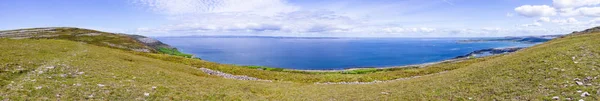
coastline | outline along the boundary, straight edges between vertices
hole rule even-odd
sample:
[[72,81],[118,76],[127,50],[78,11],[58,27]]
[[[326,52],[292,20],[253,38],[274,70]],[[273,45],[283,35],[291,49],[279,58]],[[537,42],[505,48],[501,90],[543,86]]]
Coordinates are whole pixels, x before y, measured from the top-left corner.
[[[398,66],[389,66],[383,67],[365,68],[358,67],[354,68],[350,68],[338,70],[310,70],[292,69],[285,69],[288,70],[295,71],[312,72],[339,72],[355,70],[364,69],[383,69],[400,68],[416,67],[420,68],[432,65],[434,65],[447,62],[459,62],[461,61],[471,59],[467,57],[463,58],[459,58],[449,59],[433,62],[423,63],[419,64],[415,64]],[[487,57],[492,56],[499,55],[501,54],[494,54],[496,55],[483,56],[483,57]],[[481,58],[483,58],[482,57],[478,57]]]
[[[294,71],[313,72],[339,72],[356,70],[365,69],[382,69],[401,68],[416,67],[420,68],[432,65],[449,62],[458,62],[470,59],[473,59],[469,56],[474,56],[479,53],[482,52],[492,52],[491,55],[482,56],[476,57],[474,58],[482,58],[487,57],[494,56],[516,52],[522,49],[529,48],[527,47],[511,47],[507,48],[494,48],[477,50],[467,54],[458,56],[455,58],[438,61],[418,64],[414,64],[397,66],[374,67],[363,67],[365,68],[359,67],[349,68],[337,70],[311,70],[291,69],[285,69],[288,70]],[[500,52],[494,53],[494,51],[499,51],[497,50],[501,50]]]
[[[449,62],[459,62],[464,60],[473,59],[470,57],[481,58],[493,56],[494,56],[516,52],[523,49],[527,48],[529,47],[510,47],[506,48],[496,48],[482,49],[474,51],[465,55],[460,55],[454,58],[438,61],[418,64],[414,64],[397,66],[374,67],[355,67],[337,70],[311,70],[291,69],[285,69],[288,70],[292,71],[313,72],[339,72],[356,70],[365,69],[385,69],[398,68],[402,68],[415,67],[420,68],[432,65]],[[477,54],[481,54],[485,52],[489,52],[491,54],[489,55],[481,56],[477,56]]]

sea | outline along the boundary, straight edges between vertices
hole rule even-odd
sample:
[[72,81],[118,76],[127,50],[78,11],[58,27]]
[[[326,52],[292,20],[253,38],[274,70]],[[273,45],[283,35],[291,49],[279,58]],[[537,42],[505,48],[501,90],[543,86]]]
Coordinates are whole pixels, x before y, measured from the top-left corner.
[[477,50],[491,48],[520,47],[527,47],[535,45],[531,43],[509,42],[472,42],[466,43],[457,41],[474,38],[329,38],[267,37],[157,37],[158,40],[178,48],[181,52],[193,54],[204,60],[225,64],[231,64],[245,66],[263,66],[292,69],[313,70],[335,70],[351,68],[382,67],[410,65],[442,61],[464,55]]

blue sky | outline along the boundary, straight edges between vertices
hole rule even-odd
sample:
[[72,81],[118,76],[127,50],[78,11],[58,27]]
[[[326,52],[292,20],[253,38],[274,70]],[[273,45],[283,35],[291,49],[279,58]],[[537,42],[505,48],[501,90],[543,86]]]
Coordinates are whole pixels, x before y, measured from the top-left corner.
[[600,25],[600,0],[9,0],[0,1],[0,30],[37,27],[53,27],[57,26],[91,28],[104,31],[155,36],[221,35],[279,36],[326,37],[486,37],[561,34]]

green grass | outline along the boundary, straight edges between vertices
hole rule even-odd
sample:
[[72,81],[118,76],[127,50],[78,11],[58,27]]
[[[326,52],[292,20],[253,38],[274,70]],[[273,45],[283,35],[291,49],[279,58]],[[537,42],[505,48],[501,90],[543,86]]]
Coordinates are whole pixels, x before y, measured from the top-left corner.
[[[444,71],[452,70],[464,67],[474,63],[481,62],[495,57],[480,58],[476,59],[472,59],[465,61],[457,63],[453,63],[451,62],[438,64],[422,68],[404,68],[382,69],[376,72],[372,73],[368,73],[361,75],[352,75],[341,72],[311,72],[291,70],[287,70],[285,69],[281,72],[275,68],[258,66],[245,66],[245,68],[240,68],[240,66],[223,64],[194,59],[190,59],[181,57],[174,57],[166,55],[156,54],[148,54],[144,53],[134,52],[136,54],[148,57],[162,60],[172,62],[180,63],[196,67],[207,68],[220,71],[227,73],[239,75],[245,75],[258,78],[272,80],[276,80],[298,82],[305,83],[328,82],[334,82],[355,81],[368,82],[378,80],[391,80],[399,78],[404,78],[414,76],[432,74]],[[356,70],[359,71],[364,71],[362,70]],[[270,71],[275,70],[277,71]]]
[[[0,99],[21,100],[412,100],[481,100],[485,101],[494,100],[549,100],[554,96],[558,96],[562,99],[569,98],[576,100],[583,99],[587,101],[599,101],[600,80],[596,79],[600,74],[600,40],[600,33],[575,35],[557,39],[510,54],[490,57],[471,59],[459,62],[448,62],[420,68],[409,68],[385,70],[357,70],[366,73],[360,74],[319,73],[292,71],[273,71],[221,64],[175,56],[127,51],[70,41],[60,40],[38,40],[24,39],[20,40],[0,39],[0,75],[2,79],[0,83]],[[313,82],[340,81],[360,81],[383,80],[437,73],[442,71],[446,73],[424,76],[419,78],[367,85],[318,85]],[[263,79],[276,80],[273,82],[249,81],[232,80],[206,74],[196,69],[202,67],[240,75],[246,75]],[[581,86],[573,82],[576,78],[580,79],[591,78],[582,82],[591,86]],[[577,90],[589,92],[591,96],[581,97]],[[54,66],[52,70],[45,67]],[[144,93],[150,94],[147,98]],[[97,84],[106,85],[101,87]],[[154,91],[153,86],[157,87]]]
[[[153,47],[145,45],[132,38],[127,35],[104,32],[94,30],[78,28],[63,27],[59,27],[52,30],[44,31],[37,31],[30,34],[26,32],[18,34],[4,36],[0,36],[0,38],[4,37],[5,38],[9,38],[28,37],[28,39],[53,39],[68,40],[73,41],[82,42],[95,45],[100,46],[118,49],[125,50],[137,50],[141,49],[146,50],[153,53],[161,53],[190,58],[194,58],[199,59],[190,54],[183,53],[175,49],[171,49],[163,47]],[[11,30],[13,31],[30,30],[41,29],[43,28],[28,28],[30,29],[25,29]],[[97,35],[90,35],[91,32]]]
[[262,66],[241,66],[244,67],[252,69],[264,70],[271,71],[277,71],[280,72],[285,70],[282,68],[277,68]]
[[371,68],[367,68],[365,69],[360,69],[345,71],[340,72],[343,74],[361,74],[372,73],[382,70],[382,69]]
[[172,55],[185,57],[189,58],[193,58],[193,55],[189,54],[186,54],[179,51],[175,49],[171,49],[162,47],[159,47],[158,51],[161,53],[168,54]]

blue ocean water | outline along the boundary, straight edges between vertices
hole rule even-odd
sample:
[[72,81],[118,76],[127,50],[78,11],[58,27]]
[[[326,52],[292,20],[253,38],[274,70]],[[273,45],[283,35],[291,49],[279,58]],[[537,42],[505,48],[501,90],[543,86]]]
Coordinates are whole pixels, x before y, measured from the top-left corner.
[[226,64],[247,65],[253,65],[297,69],[323,70],[336,69],[341,69],[357,67],[379,67],[409,65],[440,61],[453,58],[460,55],[464,55],[476,50],[489,48],[530,46],[533,44],[529,44],[514,42],[488,42],[466,43],[457,43],[462,38],[274,38],[252,37],[163,37],[157,39],[167,44],[177,47],[180,51],[193,54],[204,60]]

